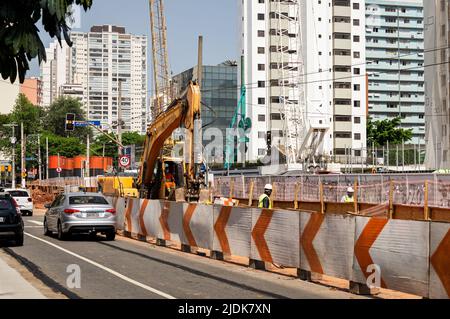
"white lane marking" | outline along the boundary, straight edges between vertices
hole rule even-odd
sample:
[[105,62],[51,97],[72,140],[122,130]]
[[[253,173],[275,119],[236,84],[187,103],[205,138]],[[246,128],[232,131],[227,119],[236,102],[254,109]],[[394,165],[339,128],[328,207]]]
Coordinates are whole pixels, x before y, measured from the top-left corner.
[[80,259],[109,273],[123,280],[142,288],[146,290],[161,296],[167,299],[177,299],[170,295],[151,287],[141,283],[128,277],[117,272],[100,264],[87,258],[70,251],[48,241],[42,239],[38,237],[32,235],[28,233],[24,234],[34,239],[38,240],[51,246],[68,254]]
[[27,222],[33,223],[40,226],[43,226],[43,222],[31,220],[24,220]]

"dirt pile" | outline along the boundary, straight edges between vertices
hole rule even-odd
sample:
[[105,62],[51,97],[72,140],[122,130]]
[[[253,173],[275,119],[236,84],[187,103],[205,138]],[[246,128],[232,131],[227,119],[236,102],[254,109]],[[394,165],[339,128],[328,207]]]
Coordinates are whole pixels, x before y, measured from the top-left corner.
[[45,192],[36,188],[37,189],[33,189],[31,193],[35,209],[44,209],[44,205],[52,203],[54,199],[54,194]]

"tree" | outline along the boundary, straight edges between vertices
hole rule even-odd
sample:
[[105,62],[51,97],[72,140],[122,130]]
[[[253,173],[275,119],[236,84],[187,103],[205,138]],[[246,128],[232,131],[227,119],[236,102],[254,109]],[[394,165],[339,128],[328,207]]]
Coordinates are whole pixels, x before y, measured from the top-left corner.
[[49,144],[49,155],[55,155],[59,154],[61,156],[67,157],[71,158],[75,156],[86,154],[86,144],[82,141],[75,137],[67,137],[69,138],[58,136],[49,132],[45,132],[41,139],[41,148],[45,148],[45,139],[48,138]]
[[60,97],[46,109],[46,113],[45,117],[44,126],[45,130],[59,136],[76,137],[85,140],[88,134],[91,134],[91,129],[87,127],[78,127],[72,132],[66,132],[65,129],[66,113],[74,113],[77,121],[85,121],[86,119],[81,103],[77,100],[69,97]]
[[390,119],[386,119],[378,121],[374,121],[370,118],[368,119],[367,126],[367,140],[369,145],[375,144],[375,146],[385,146],[388,142],[392,145],[399,144],[410,141],[413,137],[412,133],[412,129],[409,130],[401,128],[401,119],[402,118],[398,117],[391,120]]
[[19,74],[20,83],[23,83],[27,70],[29,70],[29,61],[37,57],[40,63],[46,60],[45,48],[39,36],[39,30],[36,25],[41,19],[45,30],[52,38],[56,37],[61,44],[62,36],[71,47],[72,44],[69,35],[69,30],[68,22],[72,15],[71,5],[81,5],[86,12],[92,5],[93,0],[2,0],[0,3],[0,74],[5,81],[8,77],[13,84]]

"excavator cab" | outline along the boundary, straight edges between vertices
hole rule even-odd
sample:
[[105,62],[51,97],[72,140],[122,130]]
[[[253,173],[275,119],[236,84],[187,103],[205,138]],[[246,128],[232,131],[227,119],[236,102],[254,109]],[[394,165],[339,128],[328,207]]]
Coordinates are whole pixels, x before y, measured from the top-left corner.
[[185,184],[184,179],[184,168],[183,161],[180,159],[165,157],[161,158],[163,159],[158,159],[154,168],[153,175],[153,180],[149,189],[149,194],[145,197],[152,199],[158,199],[175,200],[175,191],[179,188],[183,188]]

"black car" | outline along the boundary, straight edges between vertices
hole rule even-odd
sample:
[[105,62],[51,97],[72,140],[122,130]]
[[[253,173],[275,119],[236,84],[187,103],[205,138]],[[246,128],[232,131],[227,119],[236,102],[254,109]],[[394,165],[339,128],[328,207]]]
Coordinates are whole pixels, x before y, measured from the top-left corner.
[[15,201],[11,195],[4,193],[0,193],[0,239],[13,239],[17,246],[23,246],[24,236],[24,225],[20,211],[20,209]]

